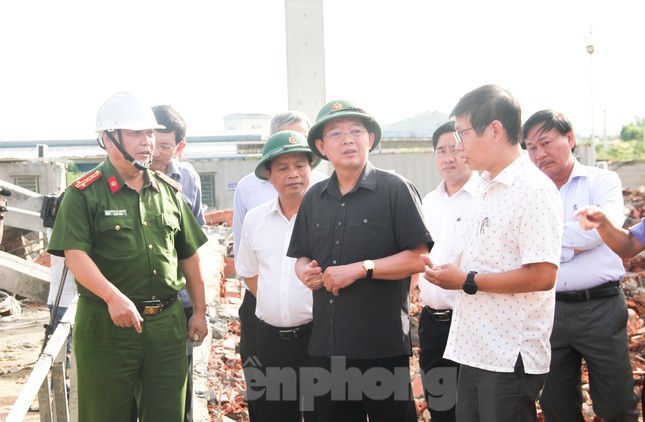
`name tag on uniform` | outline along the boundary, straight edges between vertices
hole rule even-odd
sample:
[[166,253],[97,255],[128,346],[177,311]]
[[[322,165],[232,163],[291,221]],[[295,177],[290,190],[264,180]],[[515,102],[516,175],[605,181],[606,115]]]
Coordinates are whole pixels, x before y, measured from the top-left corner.
[[120,210],[104,210],[105,216],[127,216],[127,211],[124,209]]

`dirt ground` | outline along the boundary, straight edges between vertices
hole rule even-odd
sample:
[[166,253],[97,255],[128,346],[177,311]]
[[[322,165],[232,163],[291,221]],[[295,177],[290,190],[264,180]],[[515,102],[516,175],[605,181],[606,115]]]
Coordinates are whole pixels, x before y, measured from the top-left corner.
[[[21,391],[35,364],[39,357],[44,337],[44,326],[49,320],[49,312],[47,306],[42,304],[35,304],[23,301],[20,318],[16,319],[7,317],[0,317],[0,420],[4,420]],[[24,421],[40,421],[38,413],[30,411]],[[36,399],[32,405],[32,409],[37,409],[38,404]]]

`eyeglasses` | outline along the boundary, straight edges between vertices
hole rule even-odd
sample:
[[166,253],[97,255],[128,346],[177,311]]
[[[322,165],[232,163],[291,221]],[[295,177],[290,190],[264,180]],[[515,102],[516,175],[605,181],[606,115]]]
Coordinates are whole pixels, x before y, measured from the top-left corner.
[[464,132],[474,129],[473,127],[470,127],[462,130],[456,131],[453,134],[457,144],[462,144],[463,142],[462,137],[461,137]]
[[438,157],[442,157],[450,155],[456,155],[456,145],[454,144],[452,145],[448,145],[439,147],[435,149],[435,155]]
[[349,130],[345,130],[335,129],[328,132],[324,136],[332,141],[336,142],[340,141],[344,138],[345,134],[349,134],[350,138],[354,139],[358,138],[367,133],[367,129],[358,127]]

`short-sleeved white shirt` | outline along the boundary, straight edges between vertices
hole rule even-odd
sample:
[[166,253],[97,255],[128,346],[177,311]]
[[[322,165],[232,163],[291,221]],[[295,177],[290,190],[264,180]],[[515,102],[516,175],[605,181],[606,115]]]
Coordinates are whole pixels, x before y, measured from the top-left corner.
[[313,320],[312,312],[313,300],[312,292],[295,275],[295,259],[286,256],[296,216],[295,214],[290,220],[285,217],[280,208],[277,198],[247,211],[242,228],[240,245],[236,262],[237,273],[243,277],[249,278],[259,275],[258,280],[256,316],[268,324],[278,327],[294,327],[303,325]]
[[[459,191],[449,196],[445,189],[445,181],[441,182],[439,186],[424,197],[422,203],[425,224],[435,243],[429,255],[432,263],[438,265],[454,262],[463,249],[467,219],[473,198],[478,187],[480,178],[478,172],[473,172],[470,178]],[[429,282],[421,275],[419,279],[420,298],[423,304],[436,310],[453,309],[457,291],[444,289]]]
[[[527,264],[547,262],[558,266],[560,261],[563,213],[560,196],[553,182],[530,162],[526,156],[521,156],[491,180],[489,172],[483,172],[480,188],[474,201],[467,228],[467,236],[460,267],[466,271],[476,271],[481,274],[507,272]],[[484,292],[469,295],[458,291],[450,333],[444,357],[472,367],[498,372],[513,372],[517,356],[521,353],[526,374],[548,373],[551,353],[549,340],[553,325],[555,301],[555,287],[548,291],[513,294],[500,294]]]

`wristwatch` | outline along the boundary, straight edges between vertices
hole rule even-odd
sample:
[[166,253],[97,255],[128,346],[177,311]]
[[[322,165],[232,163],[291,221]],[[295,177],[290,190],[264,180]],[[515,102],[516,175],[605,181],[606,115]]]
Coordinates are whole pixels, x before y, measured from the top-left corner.
[[373,272],[375,265],[374,261],[370,260],[364,260],[362,264],[363,268],[365,269],[366,273],[365,279],[372,279],[373,273]]
[[466,280],[462,288],[465,293],[469,295],[473,295],[477,293],[478,289],[474,279],[477,272],[473,271],[470,271],[467,275]]

